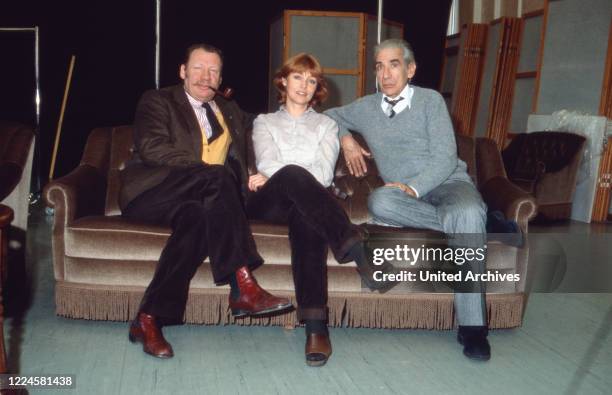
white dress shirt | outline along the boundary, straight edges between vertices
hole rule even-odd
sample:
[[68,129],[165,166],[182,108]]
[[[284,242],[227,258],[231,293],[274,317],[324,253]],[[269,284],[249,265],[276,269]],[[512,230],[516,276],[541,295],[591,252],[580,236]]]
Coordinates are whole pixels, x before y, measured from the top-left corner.
[[[197,119],[200,126],[204,131],[208,140],[212,135],[212,128],[208,120],[206,114],[206,110],[202,106],[203,102],[193,98],[190,94],[185,91],[189,102],[193,109]],[[215,113],[219,113],[220,111],[214,100],[208,102]]]
[[[406,108],[410,109],[412,97],[414,93],[414,90],[408,83],[404,88],[397,97],[393,98],[389,97],[384,94],[382,95],[381,106],[384,113],[388,116],[390,115],[391,107],[397,115]],[[400,97],[404,98],[401,100],[394,106],[385,101],[385,97],[391,100],[396,100]]]
[[331,185],[334,175],[334,170],[339,152],[338,126],[331,118],[326,115],[318,113],[311,108],[297,118],[288,113],[283,105],[277,112],[259,115],[254,121],[253,134],[253,139],[257,170],[266,177],[271,177],[275,172],[287,165],[293,164],[303,167],[308,171],[325,187]]

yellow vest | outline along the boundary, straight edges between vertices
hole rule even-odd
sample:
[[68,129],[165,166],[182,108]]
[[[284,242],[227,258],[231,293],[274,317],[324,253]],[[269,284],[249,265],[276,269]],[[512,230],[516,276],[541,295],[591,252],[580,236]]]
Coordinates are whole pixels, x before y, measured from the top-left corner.
[[205,131],[202,127],[202,139],[203,143],[202,152],[202,161],[208,164],[216,164],[220,165],[224,164],[228,153],[229,147],[232,141],[229,130],[221,113],[219,112],[215,112],[219,122],[223,129],[223,133],[211,143],[209,145]]

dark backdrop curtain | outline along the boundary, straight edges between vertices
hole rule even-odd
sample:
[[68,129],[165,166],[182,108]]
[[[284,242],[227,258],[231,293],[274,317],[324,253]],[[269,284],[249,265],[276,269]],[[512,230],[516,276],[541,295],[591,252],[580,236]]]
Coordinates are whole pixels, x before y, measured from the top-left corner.
[[[40,132],[40,174],[46,180],[70,57],[76,54],[76,63],[62,133],[55,176],[64,175],[77,165],[88,134],[93,127],[130,124],[138,98],[145,90],[154,88],[154,46],[155,0],[59,1],[25,0],[20,2],[5,1],[0,4],[0,27],[40,26],[41,119]],[[268,29],[270,21],[285,9],[349,11],[376,14],[377,0],[360,0],[210,1],[190,1],[162,0],[161,87],[179,82],[178,68],[188,44],[203,41],[220,47],[225,53],[224,81],[236,91],[235,98],[246,111],[265,112],[267,107],[269,54]],[[414,0],[385,0],[384,17],[405,24],[405,37],[414,47],[418,65],[415,84],[437,89],[440,73],[443,47],[451,0],[418,1]],[[0,119],[14,120],[33,125],[35,121],[33,100],[34,80],[33,53],[33,33],[0,33]]]

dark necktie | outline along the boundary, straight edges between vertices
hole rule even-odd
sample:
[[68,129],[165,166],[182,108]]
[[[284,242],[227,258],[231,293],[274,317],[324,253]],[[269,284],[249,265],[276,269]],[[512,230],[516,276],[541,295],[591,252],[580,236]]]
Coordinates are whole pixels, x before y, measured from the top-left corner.
[[389,99],[389,98],[386,97],[384,98],[385,102],[386,102],[391,105],[390,111],[389,114],[389,118],[393,118],[396,114],[396,113],[393,108],[396,104],[402,100],[403,100],[403,97],[400,97],[394,100]]
[[202,105],[206,112],[206,116],[211,127],[212,133],[211,137],[208,140],[209,143],[219,137],[223,133],[223,129],[219,122],[215,113],[208,102],[204,102]]

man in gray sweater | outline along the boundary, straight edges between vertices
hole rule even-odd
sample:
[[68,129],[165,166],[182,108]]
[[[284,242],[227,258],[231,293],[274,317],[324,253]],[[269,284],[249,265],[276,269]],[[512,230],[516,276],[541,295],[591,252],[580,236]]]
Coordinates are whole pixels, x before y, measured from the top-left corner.
[[[337,121],[345,160],[351,173],[356,176],[362,176],[368,171],[364,157],[372,156],[354,140],[349,130],[357,132],[363,136],[372,152],[385,185],[373,191],[368,200],[368,207],[374,222],[394,226],[432,229],[450,234],[453,247],[483,248],[486,240],[486,206],[467,173],[467,165],[457,157],[457,149],[452,126],[444,100],[436,91],[408,84],[416,71],[415,59],[409,44],[403,40],[389,39],[375,47],[376,79],[382,92],[366,96],[348,105],[328,110],[326,114]],[[490,356],[485,298],[482,284],[478,283],[467,291],[456,292],[454,304],[459,327],[458,340],[464,347],[464,354],[472,359],[488,360]],[[485,261],[475,259],[464,264],[461,269],[477,273],[484,272]]]

